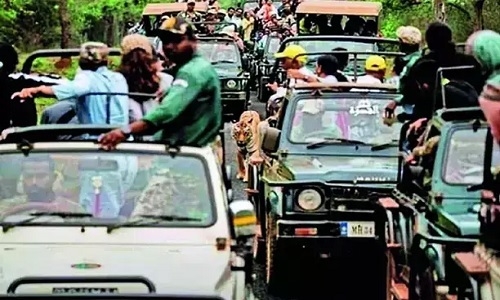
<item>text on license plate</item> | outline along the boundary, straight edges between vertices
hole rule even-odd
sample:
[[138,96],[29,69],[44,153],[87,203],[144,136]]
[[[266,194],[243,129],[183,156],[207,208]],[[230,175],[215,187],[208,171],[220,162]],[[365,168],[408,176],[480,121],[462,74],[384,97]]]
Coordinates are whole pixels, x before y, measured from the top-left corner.
[[53,288],[52,293],[55,294],[114,294],[118,293],[118,288],[104,288],[82,287],[78,287],[62,288],[56,287],[58,288]]
[[368,238],[375,237],[375,222],[372,222],[366,221],[364,222],[341,222],[340,224],[341,232],[341,236],[350,237],[359,237]]

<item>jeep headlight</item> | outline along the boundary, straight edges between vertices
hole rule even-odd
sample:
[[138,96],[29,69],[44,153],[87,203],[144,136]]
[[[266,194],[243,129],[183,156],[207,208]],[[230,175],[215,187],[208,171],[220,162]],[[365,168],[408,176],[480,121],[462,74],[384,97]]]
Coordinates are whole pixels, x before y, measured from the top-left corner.
[[296,201],[297,204],[302,210],[307,211],[312,211],[317,210],[321,206],[323,202],[323,198],[321,194],[318,190],[314,189],[304,189],[297,194]]
[[234,80],[228,80],[226,84],[226,85],[229,89],[233,89],[236,88],[237,84],[238,83]]

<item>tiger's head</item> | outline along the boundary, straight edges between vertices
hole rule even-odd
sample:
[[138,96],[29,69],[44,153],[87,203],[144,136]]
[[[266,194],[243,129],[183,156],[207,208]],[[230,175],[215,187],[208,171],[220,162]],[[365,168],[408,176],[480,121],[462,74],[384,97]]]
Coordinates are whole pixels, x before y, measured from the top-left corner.
[[250,119],[246,120],[242,120],[233,124],[232,136],[236,143],[239,148],[245,148],[249,142],[250,142],[253,137],[252,123],[253,119]]

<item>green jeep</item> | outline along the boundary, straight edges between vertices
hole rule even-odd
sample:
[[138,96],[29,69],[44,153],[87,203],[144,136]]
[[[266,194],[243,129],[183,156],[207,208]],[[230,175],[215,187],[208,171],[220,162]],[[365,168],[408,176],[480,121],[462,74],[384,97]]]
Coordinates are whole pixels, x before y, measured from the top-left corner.
[[[276,128],[268,127],[263,134],[262,147],[268,159],[264,162],[258,188],[257,202],[261,233],[265,238],[266,249],[260,249],[260,254],[266,253],[266,278],[270,292],[281,294],[294,291],[295,287],[302,286],[314,277],[313,285],[332,286],[330,292],[341,299],[386,299],[387,291],[386,273],[385,211],[378,203],[379,198],[389,196],[398,179],[398,143],[400,127],[397,123],[390,127],[383,124],[382,117],[385,105],[396,96],[396,87],[389,85],[367,85],[352,83],[338,83],[333,86],[318,84],[298,84],[290,90],[283,103]],[[329,279],[312,276],[322,267],[327,268]],[[363,282],[363,289],[355,290],[349,287],[353,280]]]
[[198,38],[198,51],[209,60],[212,62],[219,76],[221,83],[222,95],[223,113],[225,121],[237,120],[242,112],[246,110],[250,104],[249,101],[247,86],[249,73],[244,72],[242,58],[240,52],[234,40],[226,36],[213,35],[215,36],[204,36]]
[[423,293],[429,297],[416,299],[436,299],[437,296],[456,295],[458,288],[467,284],[467,279],[462,272],[458,272],[457,265],[452,263],[452,254],[456,252],[471,251],[479,238],[480,226],[478,216],[481,196],[479,191],[471,191],[470,186],[477,185],[483,182],[484,147],[487,129],[483,114],[479,107],[467,108],[440,109],[426,127],[424,145],[413,150],[413,154],[415,163],[405,164],[402,170],[402,181],[394,192],[394,196],[400,206],[393,215],[394,221],[390,231],[395,232],[398,247],[392,252],[396,271],[393,275],[395,285],[393,290],[394,294],[404,294],[406,289],[411,299]]

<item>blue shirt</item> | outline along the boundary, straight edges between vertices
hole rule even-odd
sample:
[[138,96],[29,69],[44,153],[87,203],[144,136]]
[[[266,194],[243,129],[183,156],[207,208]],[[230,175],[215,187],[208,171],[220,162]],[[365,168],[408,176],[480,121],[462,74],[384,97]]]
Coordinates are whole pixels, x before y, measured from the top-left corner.
[[122,126],[128,124],[129,120],[129,100],[128,96],[106,95],[95,95],[85,96],[85,94],[106,92],[111,93],[128,93],[128,85],[123,75],[117,72],[112,71],[103,66],[95,71],[85,70],[78,70],[74,80],[61,84],[52,87],[55,97],[59,100],[66,100],[75,101],[78,120],[80,124],[107,124],[108,116],[108,100],[109,102],[109,124],[116,124]]

